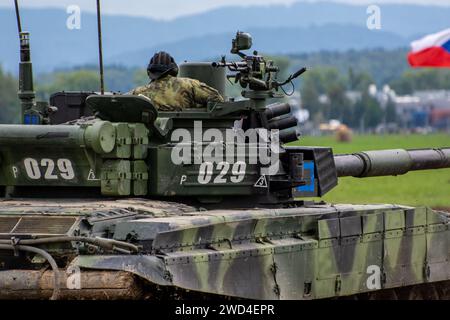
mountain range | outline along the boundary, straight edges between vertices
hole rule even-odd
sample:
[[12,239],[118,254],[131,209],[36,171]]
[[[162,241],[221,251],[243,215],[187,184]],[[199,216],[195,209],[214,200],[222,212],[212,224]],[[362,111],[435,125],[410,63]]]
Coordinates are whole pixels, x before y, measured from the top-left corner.
[[[165,50],[171,52],[178,61],[187,60],[194,61],[216,59],[222,54],[228,53],[231,45],[231,39],[237,30],[247,31],[253,34],[254,48],[266,54],[293,54],[325,50],[330,51],[342,51],[351,49],[390,48],[408,47],[410,41],[427,33],[434,32],[449,27],[450,7],[445,7],[410,5],[381,5],[381,30],[369,30],[366,26],[368,15],[366,11],[367,7],[324,2],[300,2],[287,6],[274,6],[226,7],[199,14],[181,17],[169,21],[127,16],[103,15],[104,64],[116,64],[128,66],[144,66],[155,50]],[[97,63],[97,39],[96,18],[94,14],[81,12],[81,29],[70,30],[65,26],[68,15],[65,10],[55,9],[22,9],[22,24],[24,29],[31,31],[32,56],[36,73],[47,72],[60,68],[69,68],[85,64]],[[1,8],[0,13],[0,65],[9,72],[17,73],[18,50],[17,28],[13,9]]]

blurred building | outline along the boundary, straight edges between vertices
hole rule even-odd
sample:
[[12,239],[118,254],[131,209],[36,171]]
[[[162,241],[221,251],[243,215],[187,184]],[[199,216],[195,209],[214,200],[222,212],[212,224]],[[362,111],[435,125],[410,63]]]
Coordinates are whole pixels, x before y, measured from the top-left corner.
[[450,108],[446,108],[444,109],[432,109],[430,113],[430,122],[434,128],[441,130],[450,130]]
[[384,108],[390,100],[394,103],[398,119],[397,121],[402,128],[412,129],[423,128],[430,128],[438,130],[450,130],[450,90],[431,90],[417,91],[410,95],[399,96],[388,86],[384,86],[382,90],[377,90],[373,84],[369,89],[369,93],[379,101],[380,105]]
[[362,92],[361,91],[348,90],[345,94],[347,99],[353,104],[354,104],[361,100],[362,96]]
[[407,127],[425,127],[429,126],[435,129],[442,130],[450,130],[450,91],[442,90],[427,90],[425,91],[416,91],[412,96],[398,96],[394,101],[396,105],[397,112],[401,117]]

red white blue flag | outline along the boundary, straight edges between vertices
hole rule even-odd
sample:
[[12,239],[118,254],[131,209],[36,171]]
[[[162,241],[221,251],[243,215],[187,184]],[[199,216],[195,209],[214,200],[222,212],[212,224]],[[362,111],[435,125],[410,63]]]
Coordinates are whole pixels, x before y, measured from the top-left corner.
[[450,67],[450,29],[447,29],[440,32],[426,36],[419,40],[411,42],[412,51],[408,54],[408,61],[412,67]]

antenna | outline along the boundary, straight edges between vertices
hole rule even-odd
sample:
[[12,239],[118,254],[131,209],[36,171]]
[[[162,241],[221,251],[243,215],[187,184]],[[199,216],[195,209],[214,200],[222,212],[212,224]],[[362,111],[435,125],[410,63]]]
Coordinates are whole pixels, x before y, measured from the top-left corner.
[[15,7],[17,22],[19,36],[22,31],[20,15],[19,7],[18,2],[18,0],[15,0]]
[[104,72],[103,65],[102,44],[102,38],[101,19],[101,15],[100,0],[96,0],[97,6],[97,16],[98,36],[99,56],[100,79],[100,85],[101,95],[105,94],[104,93]]
[[31,57],[30,40],[30,33],[22,31],[21,21],[18,0],[14,0],[20,44],[19,82],[18,96],[21,106],[21,111],[22,123],[27,124],[39,124],[41,120],[39,114],[35,109],[35,97]]

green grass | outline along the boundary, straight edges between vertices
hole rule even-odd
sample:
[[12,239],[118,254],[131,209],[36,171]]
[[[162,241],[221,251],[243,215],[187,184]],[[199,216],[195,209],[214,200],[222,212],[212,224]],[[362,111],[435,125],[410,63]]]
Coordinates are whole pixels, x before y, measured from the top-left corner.
[[[424,206],[450,208],[450,169],[440,169],[414,172],[410,172],[405,175],[393,177],[351,178],[341,178],[337,187],[324,196],[323,200],[332,203],[353,203],[357,204],[372,203],[391,203],[415,206]],[[352,142],[348,143],[337,142],[333,136],[319,137],[304,137],[295,145],[312,146],[331,146],[335,154],[370,150],[403,148],[407,149],[418,148],[450,147],[450,134],[433,134],[431,135],[370,135],[354,136]]]

